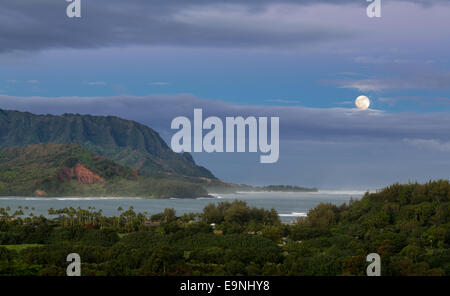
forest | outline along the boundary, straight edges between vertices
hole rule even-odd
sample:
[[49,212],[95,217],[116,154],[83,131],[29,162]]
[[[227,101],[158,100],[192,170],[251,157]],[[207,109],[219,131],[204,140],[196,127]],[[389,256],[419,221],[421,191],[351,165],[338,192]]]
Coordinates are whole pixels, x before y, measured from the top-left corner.
[[126,209],[118,208],[118,216],[108,217],[95,208],[82,209],[78,208],[50,209],[48,217],[23,214],[26,209],[21,207],[17,209],[0,208],[0,275],[65,276],[67,265],[66,258],[69,253],[79,253],[82,259],[81,272],[83,276],[232,275],[343,276],[364,276],[367,268],[366,256],[370,253],[378,253],[381,257],[381,275],[386,276],[450,276],[450,233],[449,210],[450,184],[448,180],[439,180],[422,184],[395,184],[373,193],[367,193],[360,199],[342,205],[320,204],[292,224],[281,223],[277,211],[252,207],[241,201],[211,203],[204,208],[202,213],[194,213],[178,216],[172,208],[158,214],[136,213],[132,207]]
[[175,176],[141,176],[135,171],[112,160],[96,154],[74,143],[63,144],[49,143],[43,143],[20,147],[10,147],[0,150],[0,196],[40,196],[53,197],[70,196],[87,197],[98,196],[112,197],[135,196],[149,198],[167,198],[171,197],[182,198],[209,197],[205,188],[194,178]]

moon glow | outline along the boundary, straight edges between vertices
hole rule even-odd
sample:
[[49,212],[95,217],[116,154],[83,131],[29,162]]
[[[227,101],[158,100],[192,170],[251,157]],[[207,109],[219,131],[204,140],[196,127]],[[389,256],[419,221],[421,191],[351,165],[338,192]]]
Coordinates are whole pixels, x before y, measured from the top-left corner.
[[368,97],[366,96],[359,96],[355,101],[355,103],[356,107],[360,110],[366,110],[368,109],[370,105],[370,101]]

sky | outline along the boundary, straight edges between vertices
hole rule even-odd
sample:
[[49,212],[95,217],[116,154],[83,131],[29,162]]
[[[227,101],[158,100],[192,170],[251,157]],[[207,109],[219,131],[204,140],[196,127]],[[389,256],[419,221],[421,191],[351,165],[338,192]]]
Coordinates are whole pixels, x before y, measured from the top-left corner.
[[[205,116],[280,116],[280,158],[276,164],[259,164],[259,153],[193,153],[194,159],[223,180],[257,185],[270,184],[290,184],[332,189],[375,189],[395,182],[424,181],[440,178],[448,179],[450,148],[450,2],[445,0],[381,0],[381,18],[369,18],[366,14],[367,1],[363,0],[244,0],[81,0],[82,18],[67,18],[65,10],[68,3],[61,0],[0,1],[0,108],[46,114],[76,113],[118,116],[143,123],[156,130],[169,143],[174,131],[169,128],[172,118],[179,116],[193,117],[193,108],[202,108]],[[367,95],[371,101],[371,110],[356,111],[354,101],[358,95]]]

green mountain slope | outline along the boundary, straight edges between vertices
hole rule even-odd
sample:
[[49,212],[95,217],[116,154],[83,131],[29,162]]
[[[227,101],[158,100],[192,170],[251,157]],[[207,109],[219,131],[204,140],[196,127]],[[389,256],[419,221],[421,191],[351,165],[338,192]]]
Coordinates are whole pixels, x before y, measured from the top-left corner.
[[157,132],[139,123],[111,116],[98,116],[71,114],[65,114],[61,116],[45,115],[37,115],[26,112],[0,110],[0,149],[12,146],[25,146],[30,144],[49,143],[67,144],[71,142],[76,143],[93,152],[116,161],[137,171],[142,175],[151,176],[163,175],[197,177],[216,179],[210,171],[203,167],[196,165],[190,154],[177,154],[172,151]]
[[0,151],[0,196],[129,196],[152,197],[192,197],[207,196],[206,192],[201,185],[163,178],[142,177],[135,171],[114,161],[95,154],[74,143],[64,144],[45,143],[30,145],[23,147],[9,147]]
[[367,265],[366,258],[369,253],[378,253],[381,257],[381,274],[385,276],[413,276],[450,275],[450,180],[438,180],[425,183],[395,184],[374,193],[367,193],[359,200],[351,200],[349,204],[338,206],[328,203],[321,203],[315,208],[309,211],[306,218],[300,218],[297,224],[293,226],[290,238],[295,242],[301,241],[301,243],[292,243],[288,248],[289,254],[289,274],[306,276],[319,275],[365,275]]

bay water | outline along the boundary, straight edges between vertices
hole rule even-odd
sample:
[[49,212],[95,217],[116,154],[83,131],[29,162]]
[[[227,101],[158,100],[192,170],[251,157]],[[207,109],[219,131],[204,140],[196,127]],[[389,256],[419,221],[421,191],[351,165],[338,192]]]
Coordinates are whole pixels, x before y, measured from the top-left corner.
[[96,210],[102,209],[103,215],[108,216],[115,216],[119,215],[118,208],[120,207],[126,210],[132,205],[135,212],[146,212],[150,215],[163,212],[165,208],[172,208],[176,210],[176,213],[179,217],[185,213],[200,213],[207,204],[212,203],[218,203],[223,201],[244,200],[248,205],[269,210],[273,208],[277,211],[280,216],[281,221],[287,222],[292,221],[301,216],[305,216],[310,209],[316,206],[320,203],[330,203],[338,205],[349,202],[350,198],[357,199],[361,198],[365,192],[357,191],[318,191],[320,192],[296,193],[274,192],[250,192],[231,194],[213,194],[214,198],[178,199],[152,199],[125,197],[121,198],[95,197],[84,198],[80,197],[54,197],[50,198],[32,197],[0,197],[0,208],[11,207],[10,213],[14,212],[20,205],[23,208],[28,207],[28,210],[23,210],[25,214],[32,213],[37,216],[41,215],[48,216],[48,211],[50,208],[57,209],[68,207],[87,209],[94,206]]

